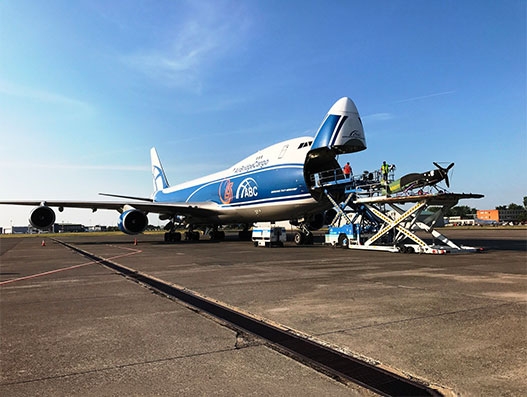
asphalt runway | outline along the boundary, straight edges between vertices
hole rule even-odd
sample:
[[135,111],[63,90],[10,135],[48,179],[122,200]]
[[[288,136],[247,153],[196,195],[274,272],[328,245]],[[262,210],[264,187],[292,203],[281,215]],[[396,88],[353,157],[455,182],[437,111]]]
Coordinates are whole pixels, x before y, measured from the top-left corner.
[[[59,239],[118,263],[190,289],[307,334],[357,356],[363,356],[404,373],[464,395],[527,395],[527,230],[481,229],[475,230],[449,230],[444,233],[456,242],[487,248],[483,253],[439,256],[358,251],[320,246],[298,247],[289,241],[284,248],[256,248],[249,242],[227,241],[219,243],[206,241],[165,244],[161,235],[138,235],[136,247],[131,236],[64,236]],[[42,237],[0,238],[0,326],[1,348],[0,395],[281,395],[372,395],[358,386],[342,384],[269,348],[257,340],[246,340],[227,327],[181,304],[162,297],[45,237],[46,247],[41,246]]]

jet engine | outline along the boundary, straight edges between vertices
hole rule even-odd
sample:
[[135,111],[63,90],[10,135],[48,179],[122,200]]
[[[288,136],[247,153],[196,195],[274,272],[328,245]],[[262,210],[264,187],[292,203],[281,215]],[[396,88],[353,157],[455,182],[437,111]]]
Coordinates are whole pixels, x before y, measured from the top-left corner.
[[142,233],[148,225],[148,219],[147,215],[143,212],[134,208],[129,208],[120,215],[118,224],[118,228],[124,233],[131,235]]
[[56,217],[54,212],[49,206],[42,205],[32,210],[29,217],[29,221],[32,226],[39,229],[46,229],[53,225],[55,221]]
[[310,231],[314,231],[319,229],[326,225],[328,225],[331,223],[337,212],[333,208],[328,210],[312,215],[308,222],[306,224]]
[[331,223],[337,212],[333,208],[325,211],[318,213],[313,214],[306,218],[301,222],[297,220],[290,220],[290,223],[294,226],[300,226],[302,225],[310,231],[314,231],[319,229],[326,225],[328,225]]
[[325,216],[324,218],[324,213],[318,213],[311,216],[308,222],[306,222],[306,227],[307,225],[308,230],[313,231],[320,229],[324,224]]

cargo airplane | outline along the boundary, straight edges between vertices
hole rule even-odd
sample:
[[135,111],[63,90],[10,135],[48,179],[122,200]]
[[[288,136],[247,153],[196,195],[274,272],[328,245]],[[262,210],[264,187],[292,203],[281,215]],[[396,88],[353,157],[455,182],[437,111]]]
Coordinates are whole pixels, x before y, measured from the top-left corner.
[[[250,239],[249,229],[254,222],[268,222],[288,220],[300,228],[294,239],[297,244],[308,244],[312,242],[311,231],[322,227],[333,206],[321,187],[315,184],[315,174],[329,171],[344,177],[336,156],[341,154],[357,152],[367,148],[362,123],[356,107],[351,99],[344,97],[335,102],[323,120],[315,136],[300,137],[281,142],[259,151],[223,171],[184,183],[170,186],[155,148],[150,149],[154,191],[148,198],[109,194],[103,195],[121,199],[112,201],[0,201],[0,204],[37,206],[30,212],[29,221],[35,228],[48,229],[55,221],[55,211],[50,207],[57,207],[60,212],[66,207],[77,208],[116,210],[120,213],[118,228],[126,234],[138,234],[144,231],[148,224],[147,213],[158,213],[161,220],[169,220],[166,227],[165,242],[180,241],[183,235],[175,230],[177,224],[184,224],[188,229],[184,237],[191,240],[199,239],[198,228],[206,228],[212,239],[223,239],[226,235],[219,229],[225,224],[242,224],[246,226],[240,234],[240,239]],[[341,191],[332,191],[336,201],[344,197],[344,186]]]

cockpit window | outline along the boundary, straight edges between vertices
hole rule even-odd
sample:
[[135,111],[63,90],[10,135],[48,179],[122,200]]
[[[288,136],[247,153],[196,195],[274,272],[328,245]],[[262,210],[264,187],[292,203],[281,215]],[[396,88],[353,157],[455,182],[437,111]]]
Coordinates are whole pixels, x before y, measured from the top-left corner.
[[312,142],[313,141],[307,141],[309,142],[304,142],[300,143],[297,149],[301,149],[302,148],[311,146]]

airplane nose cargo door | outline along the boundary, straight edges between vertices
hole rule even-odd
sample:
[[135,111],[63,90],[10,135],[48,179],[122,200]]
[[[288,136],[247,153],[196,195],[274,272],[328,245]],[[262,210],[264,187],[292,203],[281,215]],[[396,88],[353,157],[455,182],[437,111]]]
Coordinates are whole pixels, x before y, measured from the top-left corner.
[[336,170],[342,172],[335,156],[340,154],[351,153],[361,151],[367,149],[363,126],[357,108],[350,98],[345,97],[340,99],[332,106],[321,125],[316,135],[310,150],[306,157],[304,167],[304,176],[307,186],[312,187],[312,175],[325,171]]
[[331,151],[337,154],[351,153],[367,149],[362,123],[357,108],[351,99],[344,97],[337,101],[331,108],[325,118],[318,131],[308,156],[312,157],[324,152]]

